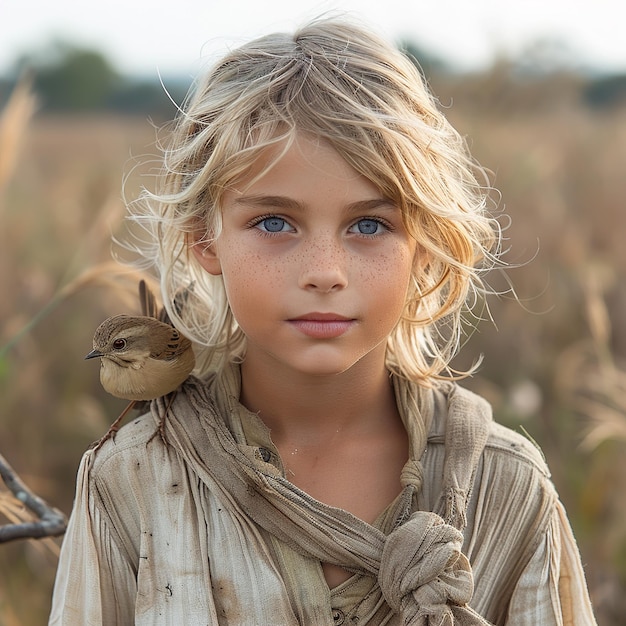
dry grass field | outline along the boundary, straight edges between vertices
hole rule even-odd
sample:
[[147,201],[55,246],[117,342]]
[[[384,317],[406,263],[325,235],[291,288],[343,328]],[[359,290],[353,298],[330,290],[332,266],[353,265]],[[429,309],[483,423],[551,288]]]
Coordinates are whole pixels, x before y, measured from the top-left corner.
[[[491,171],[511,224],[503,219],[509,246],[509,275],[519,300],[507,295],[491,301],[492,322],[484,321],[465,347],[459,366],[485,354],[479,374],[466,383],[491,399],[499,421],[528,433],[542,447],[578,538],[600,624],[613,626],[626,623],[626,317],[626,108],[600,113],[587,110],[571,98],[534,109],[497,100],[493,107],[466,85],[448,115],[469,139],[476,158]],[[99,386],[97,363],[84,360],[97,324],[110,314],[135,310],[136,276],[112,263],[110,238],[123,223],[122,181],[127,173],[126,194],[132,198],[140,185],[152,186],[153,164],[133,169],[137,158],[156,154],[154,130],[146,118],[30,116],[30,100],[25,92],[4,110],[0,130],[0,451],[32,489],[67,514],[71,508],[76,470],[83,450],[103,433],[125,403],[106,395]],[[45,623],[60,540],[0,543],[0,626],[33,626]],[[0,489],[0,510],[20,514]],[[498,274],[490,281],[501,290],[507,283]]]

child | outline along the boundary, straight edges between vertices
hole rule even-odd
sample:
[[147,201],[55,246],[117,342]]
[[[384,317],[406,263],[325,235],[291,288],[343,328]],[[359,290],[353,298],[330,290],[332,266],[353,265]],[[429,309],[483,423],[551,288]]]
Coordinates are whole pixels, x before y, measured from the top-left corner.
[[[577,548],[541,454],[522,437],[494,423],[487,402],[453,383],[449,362],[458,347],[462,312],[481,287],[480,272],[497,262],[499,229],[486,213],[486,195],[461,138],[446,122],[409,59],[361,27],[332,18],[309,23],[292,36],[275,33],[230,52],[194,91],[179,118],[166,154],[163,190],[132,209],[144,235],[138,242],[142,254],[159,272],[165,304],[173,323],[195,343],[198,367],[172,400],[155,399],[149,413],[124,427],[97,452],[86,452],[79,471],[77,496],[62,551],[50,620],[52,624],[308,625],[495,624],[524,625],[595,624]],[[182,308],[173,306],[174,294],[191,285]],[[165,438],[152,436],[161,421]]]

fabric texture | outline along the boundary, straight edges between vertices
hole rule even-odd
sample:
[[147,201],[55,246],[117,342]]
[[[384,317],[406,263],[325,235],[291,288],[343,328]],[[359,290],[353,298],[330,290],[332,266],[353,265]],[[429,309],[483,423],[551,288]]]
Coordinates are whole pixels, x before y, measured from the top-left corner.
[[[394,378],[396,400],[410,440],[409,459],[401,475],[402,491],[372,526],[343,510],[320,503],[288,481],[269,432],[260,419],[239,404],[239,371],[235,366],[207,383],[191,379],[177,396],[165,420],[167,445],[151,435],[167,408],[163,400],[153,402],[151,413],[126,426],[95,455],[87,451],[80,466],[76,501],[64,543],[55,588],[50,624],[327,624],[352,623],[375,625],[595,624],[577,550],[564,513],[539,452],[523,438],[492,422],[488,403],[454,384],[444,384],[432,391]],[[335,563],[353,573],[350,579],[332,590],[326,585],[320,563]]]

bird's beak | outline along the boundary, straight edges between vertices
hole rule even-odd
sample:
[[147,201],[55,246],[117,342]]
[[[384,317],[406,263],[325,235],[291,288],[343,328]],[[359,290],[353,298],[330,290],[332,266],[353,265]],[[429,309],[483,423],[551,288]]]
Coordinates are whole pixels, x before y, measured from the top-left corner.
[[103,357],[103,353],[96,349],[93,349],[92,351],[87,354],[84,358],[85,358],[85,360],[99,357]]

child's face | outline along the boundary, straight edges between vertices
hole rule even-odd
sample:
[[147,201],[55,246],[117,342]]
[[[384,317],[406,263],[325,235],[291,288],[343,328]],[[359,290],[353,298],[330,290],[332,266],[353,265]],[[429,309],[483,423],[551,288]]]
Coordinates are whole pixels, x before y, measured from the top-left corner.
[[296,141],[279,161],[259,179],[249,184],[271,159],[274,153],[265,153],[244,181],[225,193],[222,204],[223,225],[217,241],[207,250],[198,243],[193,249],[201,265],[212,274],[222,274],[228,299],[235,318],[247,338],[246,365],[273,368],[278,373],[298,372],[315,376],[342,373],[358,363],[366,367],[384,367],[386,341],[403,312],[413,267],[416,244],[406,230],[399,209],[384,198],[374,184],[358,173],[329,145],[299,133]]

